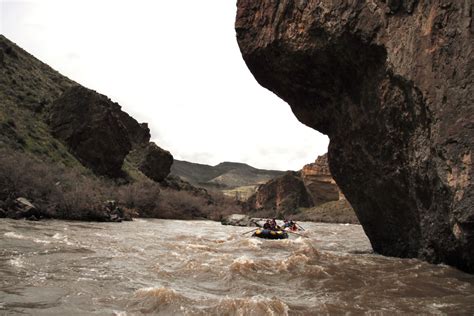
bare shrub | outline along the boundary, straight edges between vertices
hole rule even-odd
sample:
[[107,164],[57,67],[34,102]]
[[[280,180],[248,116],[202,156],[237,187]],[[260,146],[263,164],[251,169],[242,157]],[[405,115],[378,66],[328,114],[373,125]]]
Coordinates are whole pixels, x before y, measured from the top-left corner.
[[242,213],[242,209],[241,202],[231,197],[225,195],[219,191],[211,191],[208,193],[212,196],[213,204],[208,206],[207,211],[206,217],[209,219],[218,221],[222,220],[226,216],[231,214]]
[[29,154],[4,150],[0,150],[0,200],[7,201],[19,197],[24,197],[32,201],[42,212],[46,216],[67,219],[77,219],[104,220],[103,202],[107,200],[108,190],[107,186],[100,180],[70,168],[68,169],[54,164],[39,160]]
[[30,200],[48,217],[76,220],[92,220],[101,221],[106,220],[110,215],[105,205],[106,200],[115,200],[127,216],[134,216],[176,219],[188,219],[205,218],[213,220],[221,220],[225,215],[242,212],[241,208],[237,201],[218,192],[204,192],[195,189],[191,190],[161,189],[159,184],[150,180],[145,180],[123,185],[119,185],[112,181],[98,178],[86,171],[72,168],[61,167],[56,164],[39,160],[35,157],[26,153],[9,151],[0,149],[0,202],[14,199],[21,196]]
[[82,175],[72,170],[64,174],[61,181],[56,184],[60,191],[59,195],[51,198],[56,212],[55,217],[78,220],[82,219],[97,220],[107,220],[107,214],[104,208],[104,202],[111,197],[108,189],[104,182],[93,178]]
[[121,186],[116,188],[115,198],[119,203],[122,206],[129,209],[143,217],[158,217],[153,214],[159,214],[158,208],[160,191],[159,185],[154,182],[145,180]]
[[184,219],[201,218],[206,217],[203,211],[209,202],[208,200],[202,197],[193,195],[193,194],[187,191],[163,190],[159,200],[159,205],[160,217],[165,218]]

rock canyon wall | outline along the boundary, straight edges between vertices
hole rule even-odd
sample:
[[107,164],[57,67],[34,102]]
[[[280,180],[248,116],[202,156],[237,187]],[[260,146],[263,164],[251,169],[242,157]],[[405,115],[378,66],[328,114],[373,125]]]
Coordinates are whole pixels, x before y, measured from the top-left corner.
[[474,273],[474,193],[472,189],[472,152],[474,137],[473,53],[472,48],[474,27],[472,20],[473,9],[471,1],[366,0],[362,1],[322,0],[265,0],[259,1],[239,0],[236,24],[237,38],[244,60],[258,82],[288,102],[297,118],[305,124],[329,136],[330,142],[328,157],[331,172],[342,191],[353,206],[375,251],[389,256],[416,257],[435,263],[444,262]]

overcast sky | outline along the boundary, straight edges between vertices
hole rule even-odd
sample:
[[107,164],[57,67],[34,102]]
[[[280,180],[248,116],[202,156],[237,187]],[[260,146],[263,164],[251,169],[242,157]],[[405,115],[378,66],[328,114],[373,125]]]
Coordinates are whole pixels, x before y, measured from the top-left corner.
[[52,0],[22,1],[0,0],[0,23],[1,33],[38,58],[78,83],[108,96],[139,121],[149,123],[153,140],[161,147],[168,150],[178,159],[214,165],[223,161],[244,162],[256,167],[285,170],[297,170],[327,151],[328,138],[299,123],[292,113],[290,107],[272,93],[258,85],[243,61],[235,38],[234,23],[237,0],[157,0],[153,1],[83,0]]

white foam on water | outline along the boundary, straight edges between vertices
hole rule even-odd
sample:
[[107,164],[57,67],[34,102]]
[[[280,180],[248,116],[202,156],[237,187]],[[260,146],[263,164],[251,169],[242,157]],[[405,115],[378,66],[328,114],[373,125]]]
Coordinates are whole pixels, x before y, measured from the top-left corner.
[[75,244],[69,241],[67,236],[65,235],[59,234],[61,233],[57,233],[52,236],[53,240],[54,239],[64,243],[69,246],[73,246]]
[[277,298],[269,298],[259,295],[246,298],[231,298],[227,297],[219,301],[219,303],[212,311],[218,314],[231,315],[288,315],[289,306]]
[[4,233],[5,238],[6,237],[18,239],[27,239],[27,237],[23,235],[13,232],[6,232],[8,233]]
[[33,242],[43,244],[49,244],[52,242],[50,241],[41,239],[35,238],[34,237]]
[[25,264],[22,258],[21,257],[17,257],[17,258],[10,259],[8,262],[13,266],[17,268],[24,268],[25,266]]
[[18,233],[12,232],[6,232],[8,233],[4,233],[4,236],[10,238],[18,239],[23,240],[30,240],[36,243],[45,244],[49,244],[52,242],[47,240],[42,239],[29,237]]

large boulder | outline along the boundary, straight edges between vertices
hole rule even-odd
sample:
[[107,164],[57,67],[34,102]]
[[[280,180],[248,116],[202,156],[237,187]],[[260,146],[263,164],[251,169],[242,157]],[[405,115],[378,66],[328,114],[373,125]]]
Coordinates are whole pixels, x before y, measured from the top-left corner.
[[279,213],[287,214],[292,213],[299,208],[306,208],[321,205],[331,201],[337,201],[344,198],[330,172],[327,159],[327,154],[318,157],[314,163],[307,164],[298,172],[290,172],[280,177],[275,178],[262,185],[257,188],[255,193],[248,199],[245,204],[247,211],[264,210],[271,210],[275,211],[275,216]]
[[225,217],[225,218],[221,220],[221,224],[224,225],[240,226],[251,227],[260,227],[258,223],[259,219],[250,218],[248,215],[240,214],[232,214]]
[[23,197],[19,197],[11,201],[8,205],[5,217],[16,219],[20,219],[24,218],[33,220],[37,220],[43,217],[42,212],[32,203],[27,199]]
[[149,143],[151,135],[150,130],[147,123],[139,123],[132,117],[127,113],[123,111],[119,111],[121,112],[117,112],[118,117],[120,121],[125,129],[133,148],[146,145]]
[[246,201],[246,207],[250,210],[273,210],[281,214],[290,214],[295,212],[300,207],[310,207],[314,205],[312,198],[305,186],[303,180],[298,172],[293,172],[289,171],[282,176],[273,179],[264,184],[259,186],[255,194],[254,194]]
[[237,39],[245,61],[258,82],[288,102],[297,118],[303,123],[328,135],[330,139],[328,158],[331,172],[342,191],[354,208],[375,251],[385,255],[422,258],[431,262],[444,262],[474,273],[474,204],[472,156],[474,141],[473,41],[474,26],[470,1],[415,1],[411,0],[389,1],[368,0],[362,1],[308,0],[303,1],[239,0],[236,24]]
[[73,154],[87,167],[91,169],[97,174],[117,177],[121,175],[121,169],[125,157],[132,148],[132,144],[126,127],[122,121],[123,113],[120,106],[105,96],[81,86],[74,86],[66,91],[57,99],[53,103],[50,109],[49,123],[51,127],[53,135],[65,143]]
[[153,143],[149,143],[142,151],[142,159],[139,164],[139,170],[143,172],[146,176],[155,181],[159,182],[165,179],[169,175],[171,167],[173,163],[173,156],[167,151],[162,149]]

